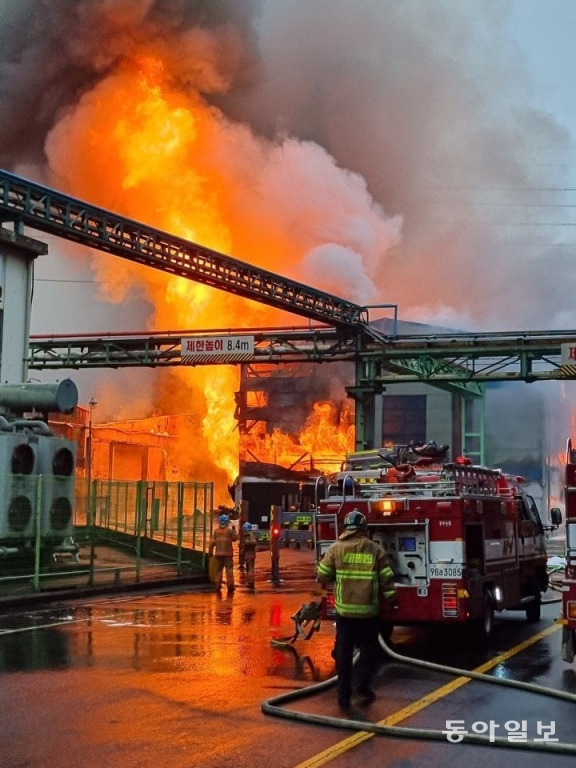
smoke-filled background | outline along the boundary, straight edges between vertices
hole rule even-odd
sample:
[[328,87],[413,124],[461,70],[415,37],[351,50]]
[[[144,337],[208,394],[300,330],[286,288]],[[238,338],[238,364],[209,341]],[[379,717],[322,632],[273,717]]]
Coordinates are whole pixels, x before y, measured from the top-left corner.
[[[576,272],[570,269],[571,250],[559,246],[557,225],[566,214],[563,176],[568,160],[561,152],[572,141],[566,129],[534,107],[522,56],[510,33],[511,3],[503,0],[240,0],[2,0],[0,39],[0,165],[15,172],[239,258],[363,304],[397,303],[401,318],[466,330],[576,328],[573,305]],[[37,262],[32,324],[35,333],[218,328],[297,324],[299,320],[217,292],[54,239],[49,256]],[[117,372],[74,376],[84,401],[97,394],[100,418],[149,415],[154,412],[199,412],[208,435],[216,422],[234,426],[228,392],[233,391],[236,371],[223,368],[182,372]],[[543,160],[543,150],[555,149],[554,162]]]

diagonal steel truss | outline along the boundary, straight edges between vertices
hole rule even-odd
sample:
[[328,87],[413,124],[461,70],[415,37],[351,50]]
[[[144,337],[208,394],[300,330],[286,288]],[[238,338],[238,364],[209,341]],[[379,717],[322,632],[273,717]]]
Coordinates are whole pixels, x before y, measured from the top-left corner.
[[137,263],[189,279],[317,321],[358,329],[367,318],[367,312],[363,307],[295,281],[230,257],[184,239],[84,202],[24,179],[0,169],[0,218],[16,220],[35,229],[73,241],[95,249],[111,253]]
[[[471,396],[480,395],[485,381],[533,380],[575,378],[576,370],[561,364],[561,345],[576,343],[576,331],[514,332],[425,336],[388,336],[368,323],[368,309],[106,210],[29,181],[0,169],[0,220],[13,221],[21,230],[25,225],[154,268],[195,281],[308,318],[325,325],[275,329],[240,329],[234,333],[255,336],[254,363],[355,361],[357,391],[376,391],[385,384],[420,381]],[[31,338],[28,368],[76,368],[181,365],[180,342],[183,335],[223,333],[216,331],[190,331],[143,334],[92,335],[80,337]]]
[[[326,362],[340,358],[342,348],[357,353],[368,344],[385,347],[389,338],[368,324],[368,309],[316,289],[222,254],[197,244],[77,199],[0,169],[0,221],[13,221],[20,231],[26,226],[172,274],[189,279],[326,324],[336,329],[336,341],[324,346],[313,341],[313,353],[305,352],[305,359]],[[66,352],[60,344],[58,351],[32,345],[29,367],[85,367],[124,365],[163,365],[176,364],[175,340],[142,340],[129,344],[125,341],[106,339],[97,351],[94,342],[73,345]],[[280,341],[262,342],[258,352],[274,361],[279,350],[296,360],[301,354],[298,337],[291,340],[286,333]],[[454,383],[444,384],[448,388],[471,390],[460,370],[454,369]],[[419,366],[406,359],[401,366],[405,372],[412,370],[420,379]],[[473,385],[470,394],[477,394]]]

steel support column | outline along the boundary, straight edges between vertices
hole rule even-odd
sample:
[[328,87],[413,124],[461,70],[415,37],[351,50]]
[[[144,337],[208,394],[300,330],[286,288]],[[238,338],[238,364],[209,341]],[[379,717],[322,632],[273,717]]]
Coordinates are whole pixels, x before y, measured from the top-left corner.
[[29,335],[32,294],[32,264],[34,259],[48,250],[45,244],[24,236],[17,231],[13,232],[0,227],[0,384],[22,384],[28,380]]
[[462,398],[461,425],[461,431],[462,451],[463,455],[471,459],[474,464],[485,465],[485,402],[483,398]]

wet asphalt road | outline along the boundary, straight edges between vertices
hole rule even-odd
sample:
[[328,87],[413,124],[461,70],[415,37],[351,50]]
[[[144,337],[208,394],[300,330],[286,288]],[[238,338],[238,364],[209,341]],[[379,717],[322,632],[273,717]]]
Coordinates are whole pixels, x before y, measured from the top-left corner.
[[[256,595],[239,588],[233,596],[202,589],[125,596],[34,608],[23,613],[0,613],[0,768],[38,768],[77,765],[87,768],[107,766],[234,768],[301,768],[327,764],[335,768],[362,765],[366,768],[461,765],[474,768],[492,760],[509,768],[572,767],[575,758],[494,747],[375,737],[350,741],[352,732],[263,715],[260,703],[279,694],[330,679],[335,674],[331,657],[333,627],[326,622],[310,641],[298,640],[294,649],[273,646],[271,640],[292,633],[291,615],[305,602],[317,598],[317,587],[311,579],[294,571],[280,586],[262,581]],[[537,736],[537,722],[556,724],[555,738],[576,742],[572,724],[574,704],[476,682],[456,687],[442,696],[438,693],[456,678],[389,660],[376,677],[378,700],[367,707],[356,702],[351,717],[378,722],[390,716],[406,727],[445,729],[446,720],[463,720],[470,731],[472,724],[493,721],[501,725],[496,735],[507,737],[503,722],[527,720],[529,742]],[[561,662],[559,633],[553,628],[559,605],[553,604],[544,607],[542,622],[530,626],[519,613],[500,617],[490,647],[474,649],[455,633],[432,635],[409,629],[396,629],[393,648],[401,654],[472,669],[548,628],[552,633],[498,663],[490,674],[529,681],[576,693],[576,667]],[[290,710],[342,718],[334,699],[333,688],[290,704]]]

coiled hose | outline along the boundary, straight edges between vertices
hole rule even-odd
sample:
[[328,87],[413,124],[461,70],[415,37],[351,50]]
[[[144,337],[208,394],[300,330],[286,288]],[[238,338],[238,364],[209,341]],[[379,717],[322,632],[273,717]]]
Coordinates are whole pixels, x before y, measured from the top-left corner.
[[[372,733],[376,735],[417,740],[447,742],[446,733],[440,730],[383,725],[365,721],[299,712],[282,708],[287,704],[316,694],[334,686],[337,680],[337,675],[327,680],[295,691],[282,694],[262,702],[261,709],[264,714],[307,723],[338,728],[345,730]],[[399,654],[392,650],[380,635],[379,643],[387,655],[398,662],[460,677],[464,677],[575,703],[576,695],[566,692],[529,683],[493,677],[485,674],[415,659]],[[525,750],[550,754],[576,755],[576,743],[542,742],[511,742],[501,737],[490,737],[472,733],[461,734],[463,739],[460,743]]]

